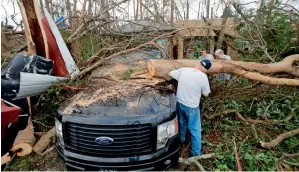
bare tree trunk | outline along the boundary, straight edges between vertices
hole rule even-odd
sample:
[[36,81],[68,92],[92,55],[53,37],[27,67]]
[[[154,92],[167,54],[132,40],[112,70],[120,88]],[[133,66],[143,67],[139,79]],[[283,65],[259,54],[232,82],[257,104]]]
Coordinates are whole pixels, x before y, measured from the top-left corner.
[[1,54],[2,54],[8,51],[6,40],[2,29],[1,34]]
[[171,7],[170,20],[170,25],[173,26],[174,26],[174,0],[171,0]]
[[78,25],[78,21],[79,21],[77,17],[77,0],[74,0],[73,15],[73,21],[72,19],[73,24],[72,27],[73,25],[72,30],[75,30],[76,29]]
[[[84,22],[85,18],[84,20],[86,12],[86,6],[87,0],[83,0],[82,6],[81,17],[82,15],[81,20],[81,22]],[[103,0],[101,0],[101,1],[102,1]]]
[[138,15],[139,5],[139,0],[137,0],[136,12],[135,19],[136,21],[138,19]]
[[189,0],[187,0],[187,11],[186,18],[189,19]]
[[264,0],[261,0],[260,3],[260,5],[258,9],[257,10],[256,20],[260,22],[262,22],[263,16],[262,17],[262,13],[264,6]]
[[160,18],[163,19],[165,19],[163,17],[159,15],[159,11],[156,1],[154,1],[154,5],[153,3],[155,10],[154,8],[155,12],[154,16],[156,21],[157,22],[159,23],[160,22]]
[[49,1],[51,0],[45,0],[45,4],[46,8],[50,14],[52,14],[52,10],[51,12],[49,4],[50,2]]
[[199,19],[200,15],[200,1],[199,3],[198,10],[197,19]]
[[230,9],[228,5],[226,5],[226,6],[223,13],[222,18],[222,22],[221,26],[222,24],[221,28],[222,27],[220,31],[218,40],[217,44],[216,49],[221,49],[224,38],[225,28],[226,23]]
[[[40,8],[43,9],[44,8],[43,3],[43,1],[41,0],[39,0]],[[43,10],[41,10],[42,16],[43,14]]]
[[74,17],[78,16],[77,15],[77,0],[74,0],[73,14]]
[[137,20],[135,19],[136,13],[135,0],[133,0],[133,11],[134,19]]
[[[158,20],[161,19],[165,24],[166,22],[162,16],[160,15],[159,14],[159,13],[154,14],[149,8],[142,3],[141,3],[144,8],[152,15],[156,18],[158,18]],[[154,7],[156,8],[157,7],[158,8],[155,4]]]
[[269,25],[271,21],[271,16],[274,5],[274,0],[271,0],[268,5],[268,12],[267,16],[266,25]]
[[70,0],[66,0],[66,7],[68,15],[68,19],[70,27],[72,28],[72,22],[73,24],[72,19],[72,12],[71,7]]
[[206,18],[209,18],[210,8],[210,0],[207,0],[206,13]]
[[88,7],[88,16],[91,16],[92,14],[92,8],[94,0],[89,0]]
[[143,17],[143,11],[141,3],[142,3],[142,0],[139,0],[140,14],[140,18],[142,21]]

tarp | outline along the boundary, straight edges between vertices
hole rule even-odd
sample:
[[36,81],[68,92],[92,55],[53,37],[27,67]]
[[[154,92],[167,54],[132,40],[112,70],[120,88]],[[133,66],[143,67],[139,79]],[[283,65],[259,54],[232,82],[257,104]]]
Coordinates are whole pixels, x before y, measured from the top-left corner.
[[[66,28],[67,27],[65,23],[66,22],[63,22],[59,24],[58,27],[62,29],[62,28]],[[54,22],[57,23],[61,21],[64,20],[64,16],[61,16]]]

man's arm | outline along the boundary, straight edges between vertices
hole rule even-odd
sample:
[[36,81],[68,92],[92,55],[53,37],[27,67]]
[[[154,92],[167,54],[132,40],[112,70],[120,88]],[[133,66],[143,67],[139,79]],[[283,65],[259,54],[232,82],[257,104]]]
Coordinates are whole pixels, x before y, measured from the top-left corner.
[[203,96],[208,97],[209,94],[203,94]]
[[177,80],[179,80],[180,74],[182,70],[182,67],[181,69],[175,70],[172,71],[168,73],[169,76]]
[[202,91],[202,95],[206,97],[208,97],[209,93],[211,92],[209,82],[207,76],[205,82],[203,82]]

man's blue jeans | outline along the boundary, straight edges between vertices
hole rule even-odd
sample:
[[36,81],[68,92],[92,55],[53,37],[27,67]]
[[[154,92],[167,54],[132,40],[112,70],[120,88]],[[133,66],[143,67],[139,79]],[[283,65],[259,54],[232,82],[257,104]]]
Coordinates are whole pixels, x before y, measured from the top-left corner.
[[200,155],[201,153],[201,131],[200,112],[199,107],[195,108],[191,108],[182,104],[178,102],[177,103],[176,108],[176,112],[178,116],[179,120],[180,133],[181,141],[183,144],[185,141],[185,137],[187,130],[187,126],[189,130],[191,135],[191,155],[193,156]]

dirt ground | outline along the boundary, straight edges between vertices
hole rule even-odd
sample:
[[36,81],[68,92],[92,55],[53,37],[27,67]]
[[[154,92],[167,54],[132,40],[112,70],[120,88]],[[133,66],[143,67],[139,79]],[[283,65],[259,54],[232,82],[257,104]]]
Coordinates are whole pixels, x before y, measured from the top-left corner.
[[65,170],[63,161],[59,158],[57,153],[54,149],[53,151],[45,155],[44,157],[36,155],[37,154],[32,154],[28,156],[24,157],[19,157],[14,160],[9,166],[7,170],[8,171],[63,171]]

